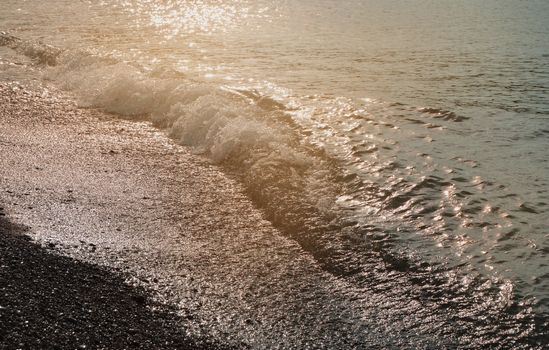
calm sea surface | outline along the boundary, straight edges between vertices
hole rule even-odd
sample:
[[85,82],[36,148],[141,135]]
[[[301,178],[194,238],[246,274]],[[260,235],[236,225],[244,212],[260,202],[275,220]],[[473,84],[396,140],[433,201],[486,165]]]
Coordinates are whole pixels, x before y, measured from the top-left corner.
[[0,77],[4,80],[30,81],[40,79],[72,92],[79,104],[128,117],[147,118],[176,140],[217,163],[244,184],[248,194],[285,236],[294,240],[326,270],[360,296],[360,289],[384,294],[395,303],[395,313],[407,314],[403,304],[419,300],[427,317],[444,317],[458,343],[478,341],[466,337],[477,332],[480,346],[507,339],[517,346],[542,339],[549,311],[549,1],[484,1],[254,0],[180,0],[26,1],[2,0],[0,18]]

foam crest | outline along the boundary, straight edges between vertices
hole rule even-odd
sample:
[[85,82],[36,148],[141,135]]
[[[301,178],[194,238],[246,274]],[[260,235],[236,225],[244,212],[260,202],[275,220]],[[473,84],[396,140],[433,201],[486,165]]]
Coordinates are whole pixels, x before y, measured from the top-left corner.
[[44,73],[45,77],[66,89],[74,92],[81,106],[98,108],[131,119],[150,120],[156,125],[166,130],[173,139],[209,157],[214,163],[221,163],[239,174],[250,192],[258,194],[258,200],[264,203],[274,203],[290,196],[302,199],[290,201],[292,208],[285,208],[285,212],[300,212],[302,208],[321,203],[324,211],[335,198],[335,193],[327,194],[320,199],[318,193],[307,193],[305,183],[309,184],[309,188],[326,188],[332,186],[325,183],[330,172],[324,160],[317,157],[323,154],[303,146],[298,128],[285,113],[284,105],[271,97],[262,95],[254,90],[235,90],[206,82],[190,79],[174,72],[148,70],[143,67],[88,52],[73,52],[61,55],[56,66],[47,68]]
[[39,42],[26,41],[5,32],[0,32],[0,46],[6,46],[25,56],[37,61],[38,63],[53,66],[57,64],[58,57],[62,54],[63,50],[50,45]]

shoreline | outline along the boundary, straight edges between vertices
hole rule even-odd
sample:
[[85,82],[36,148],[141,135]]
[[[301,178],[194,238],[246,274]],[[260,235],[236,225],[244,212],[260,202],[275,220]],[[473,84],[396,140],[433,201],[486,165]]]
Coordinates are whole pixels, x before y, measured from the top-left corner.
[[[172,224],[179,218],[166,212],[167,202],[159,211],[152,208],[167,198],[166,193],[156,197],[153,189],[142,183],[139,194],[131,193],[130,182],[119,176],[144,164],[130,164],[137,159],[154,164],[158,161],[150,154],[139,154],[149,147],[151,153],[167,150],[172,157],[189,156],[180,147],[176,149],[155,130],[144,124],[115,119],[98,111],[79,109],[60,92],[0,81],[0,150],[3,155],[0,161],[0,284],[3,288],[0,297],[0,327],[8,332],[0,338],[0,349],[23,348],[68,348],[220,349],[235,348],[234,344],[220,345],[205,329],[191,330],[188,321],[199,317],[190,313],[182,317],[180,305],[175,305],[166,295],[167,286],[160,281],[162,277],[139,269],[145,264],[139,256],[144,249],[140,244],[153,225],[139,229],[131,221],[151,208],[149,215],[142,215],[141,221],[149,221],[154,213],[170,222],[172,231],[182,231]],[[132,154],[132,141],[140,141],[142,147]],[[120,203],[128,199],[127,206]]]
[[27,233],[37,244],[60,255],[102,267],[124,275],[126,283],[146,290],[153,301],[172,307],[177,312],[182,331],[190,339],[203,340],[224,348],[265,348],[300,349],[316,344],[324,348],[345,348],[354,343],[386,343],[376,330],[362,339],[341,320],[356,317],[352,299],[341,282],[325,271],[293,241],[283,236],[252,203],[240,185],[207,160],[192,154],[189,149],[179,145],[149,123],[123,120],[97,110],[78,108],[70,98],[54,88],[2,82],[0,86],[0,150],[5,156],[0,159],[0,205],[12,223],[32,228]]
[[[98,274],[114,292],[124,290],[151,305],[163,305],[178,315],[155,314],[142,309],[145,323],[165,322],[167,334],[180,330],[174,341],[193,342],[206,348],[302,349],[307,348],[341,349],[356,348],[451,348],[462,346],[474,348],[498,347],[499,335],[490,320],[454,325],[456,317],[414,298],[415,289],[395,272],[380,268],[387,280],[395,279],[397,289],[386,290],[375,280],[366,288],[359,289],[325,270],[294,241],[281,234],[245,194],[243,187],[219,168],[176,143],[149,123],[119,119],[97,110],[80,108],[60,91],[41,85],[22,85],[16,82],[0,82],[0,204],[4,227],[31,227],[26,233],[35,243],[5,240],[23,252],[58,261],[62,267],[82,272],[89,268],[102,270]],[[520,348],[537,348],[542,333],[519,335]],[[476,332],[487,334],[480,343],[464,331],[474,326]],[[127,298],[114,298],[112,302],[128,306]],[[49,287],[40,281],[37,291]],[[502,310],[500,322],[507,322]]]

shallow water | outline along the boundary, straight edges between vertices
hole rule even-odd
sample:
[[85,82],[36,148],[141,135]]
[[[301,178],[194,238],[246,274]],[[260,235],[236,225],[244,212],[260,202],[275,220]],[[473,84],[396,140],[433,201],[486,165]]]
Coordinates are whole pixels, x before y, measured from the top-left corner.
[[[549,282],[547,261],[549,156],[545,150],[549,136],[549,105],[547,101],[549,66],[549,4],[542,1],[431,2],[313,1],[124,1],[80,2],[56,0],[52,2],[6,1],[0,15],[2,54],[2,79],[11,80],[43,79],[72,92],[81,106],[94,107],[129,118],[150,120],[180,142],[219,164],[242,183],[255,203],[283,233],[295,241],[333,276],[350,285],[354,292],[378,293],[398,304],[420,299],[422,312],[436,318],[446,313],[462,333],[481,328],[483,316],[495,322],[495,329],[478,337],[489,339],[547,322]],[[540,327],[529,332],[517,331],[515,337],[523,340],[540,333]],[[17,62],[33,70],[18,70]],[[396,314],[407,311],[394,306]]]

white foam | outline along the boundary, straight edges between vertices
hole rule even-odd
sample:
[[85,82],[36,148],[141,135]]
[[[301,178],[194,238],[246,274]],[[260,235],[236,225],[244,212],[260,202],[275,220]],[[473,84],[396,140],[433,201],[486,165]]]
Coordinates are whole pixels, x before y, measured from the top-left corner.
[[[146,119],[167,130],[172,138],[205,154],[218,163],[227,162],[247,170],[253,169],[261,177],[269,177],[268,172],[275,171],[277,167],[305,168],[316,162],[313,158],[297,146],[297,136],[289,125],[280,120],[281,104],[267,97],[260,96],[251,100],[249,96],[257,95],[256,91],[246,93],[236,92],[208,82],[192,80],[176,72],[161,71],[155,70],[150,72],[133,64],[118,61],[111,58],[84,52],[62,54],[58,59],[58,65],[45,69],[44,76],[65,89],[74,92],[80,106],[99,108],[107,112],[117,114],[127,118]],[[259,170],[259,164],[270,169]],[[272,102],[265,106],[265,100]]]

